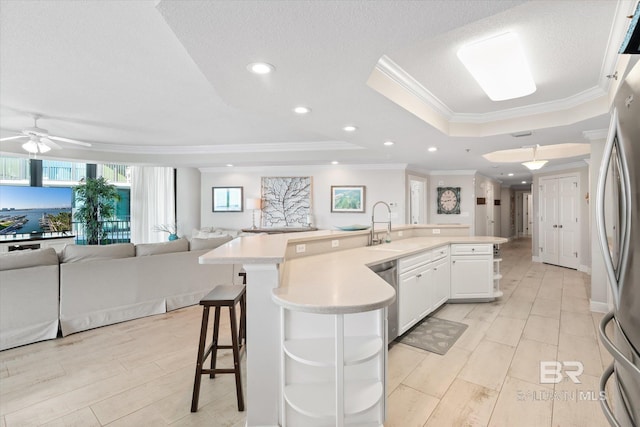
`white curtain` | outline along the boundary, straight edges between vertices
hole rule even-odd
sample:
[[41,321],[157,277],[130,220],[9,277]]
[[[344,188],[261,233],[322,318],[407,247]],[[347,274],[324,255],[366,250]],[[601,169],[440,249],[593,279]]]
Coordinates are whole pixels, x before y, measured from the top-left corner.
[[167,241],[169,234],[165,232],[152,231],[154,227],[160,225],[172,225],[176,224],[175,211],[174,172],[173,168],[132,166],[131,174],[131,242],[136,244],[141,243],[150,243]]

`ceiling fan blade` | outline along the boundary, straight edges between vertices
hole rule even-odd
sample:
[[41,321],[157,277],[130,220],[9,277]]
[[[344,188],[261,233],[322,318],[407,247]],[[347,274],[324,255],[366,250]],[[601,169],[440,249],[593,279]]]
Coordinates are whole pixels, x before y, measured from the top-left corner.
[[47,137],[43,137],[39,140],[43,143],[54,149],[60,150],[62,147]]
[[91,145],[90,143],[79,141],[61,137],[48,135],[50,136],[47,137],[51,140],[54,140],[64,142],[90,147]]
[[26,135],[17,135],[19,136],[15,136],[3,138],[0,139],[0,142],[7,141],[20,138],[30,138]]

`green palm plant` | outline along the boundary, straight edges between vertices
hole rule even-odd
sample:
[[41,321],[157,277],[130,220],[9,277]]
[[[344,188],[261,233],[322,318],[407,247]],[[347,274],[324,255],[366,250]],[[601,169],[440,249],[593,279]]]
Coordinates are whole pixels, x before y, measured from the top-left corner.
[[115,186],[111,184],[103,177],[89,178],[81,180],[79,185],[73,188],[78,207],[73,217],[85,225],[86,240],[87,244],[101,244],[107,236],[103,226],[103,221],[113,217],[115,209],[114,202],[120,200],[120,197]]

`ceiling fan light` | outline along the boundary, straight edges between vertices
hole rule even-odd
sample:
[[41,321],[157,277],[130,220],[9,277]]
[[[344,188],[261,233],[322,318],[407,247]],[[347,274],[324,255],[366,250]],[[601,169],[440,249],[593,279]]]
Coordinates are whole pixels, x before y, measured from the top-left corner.
[[30,153],[34,154],[38,153],[38,145],[35,141],[31,140],[27,142],[23,144],[22,143],[22,148],[26,151]]
[[51,147],[50,147],[44,143],[41,142],[37,144],[38,149],[40,153],[45,153],[51,150]]
[[532,161],[524,162],[522,164],[530,170],[538,170],[542,168],[548,161],[546,160],[536,160]]

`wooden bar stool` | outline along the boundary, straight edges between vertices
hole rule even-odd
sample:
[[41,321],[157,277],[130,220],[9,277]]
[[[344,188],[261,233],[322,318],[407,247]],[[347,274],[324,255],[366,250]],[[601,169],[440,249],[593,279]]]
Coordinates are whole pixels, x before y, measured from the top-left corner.
[[[244,405],[242,389],[240,365],[241,351],[245,350],[246,338],[246,285],[218,285],[199,302],[203,307],[203,313],[200,336],[191,409],[191,412],[196,412],[198,408],[201,376],[209,373],[211,379],[217,374],[226,374],[231,373],[235,374],[238,410],[244,412]],[[232,345],[218,345],[220,314],[221,307],[229,307]],[[233,349],[234,368],[216,368],[216,358],[218,349]],[[214,325],[212,342],[205,351],[209,312],[210,307],[215,307]],[[240,327],[237,326],[236,309],[236,304],[240,304]],[[204,362],[211,354],[211,369],[203,368]]]

